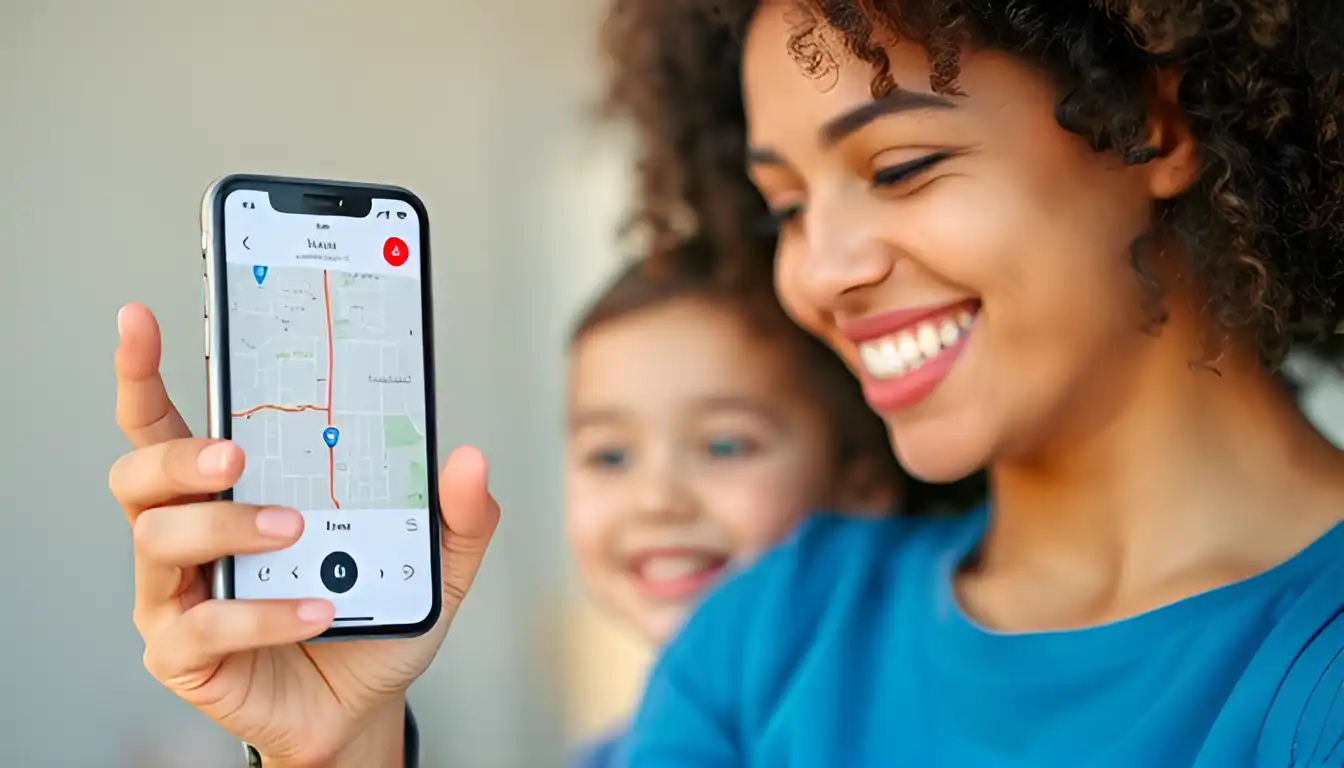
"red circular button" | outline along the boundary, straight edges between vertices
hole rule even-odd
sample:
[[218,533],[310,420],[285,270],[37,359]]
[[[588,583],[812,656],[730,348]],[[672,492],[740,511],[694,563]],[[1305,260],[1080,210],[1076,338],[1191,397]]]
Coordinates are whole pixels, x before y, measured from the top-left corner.
[[409,257],[409,249],[405,242],[399,238],[395,237],[390,237],[385,242],[383,249],[383,256],[386,262],[393,267],[399,267],[405,264]]

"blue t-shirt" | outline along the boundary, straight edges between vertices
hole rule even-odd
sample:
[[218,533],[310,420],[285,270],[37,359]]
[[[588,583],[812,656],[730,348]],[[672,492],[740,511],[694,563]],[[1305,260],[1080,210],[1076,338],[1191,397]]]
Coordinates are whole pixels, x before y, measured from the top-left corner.
[[1344,523],[1289,561],[1264,573],[1124,621],[1081,630],[1014,634],[990,632],[967,619],[953,598],[953,573],[983,535],[986,516],[981,512],[956,518],[865,520],[823,516],[806,523],[792,539],[710,597],[665,652],[651,677],[641,709],[623,745],[630,768],[753,766],[973,768],[1166,768],[1298,768],[1344,764]]
[[568,768],[624,768],[628,761],[623,751],[623,732],[615,731],[584,745],[571,757]]

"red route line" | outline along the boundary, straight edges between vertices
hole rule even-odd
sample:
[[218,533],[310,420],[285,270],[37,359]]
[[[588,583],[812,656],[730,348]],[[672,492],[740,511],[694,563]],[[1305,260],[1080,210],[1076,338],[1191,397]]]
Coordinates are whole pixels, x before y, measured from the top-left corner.
[[285,412],[297,412],[314,411],[327,412],[328,408],[316,405],[308,405],[290,406],[275,404],[262,404],[243,411],[233,412],[233,417],[246,417],[263,410],[273,410]]
[[[294,413],[310,411],[325,412],[328,417],[328,427],[333,426],[332,414],[333,370],[333,339],[329,277],[329,271],[323,270],[327,353],[328,351],[326,406],[310,405],[289,406],[276,404],[266,404],[255,406],[246,410],[231,413],[233,417],[248,417],[260,411],[269,410]],[[334,448],[329,448],[329,495],[335,508],[341,508],[334,494]]]
[[[333,326],[332,321],[329,276],[329,270],[323,270],[324,286],[324,296],[326,319],[328,363],[327,370],[327,404],[328,426],[332,426],[333,404]],[[334,507],[339,510],[341,505],[334,496],[334,447],[329,447],[329,494]]]

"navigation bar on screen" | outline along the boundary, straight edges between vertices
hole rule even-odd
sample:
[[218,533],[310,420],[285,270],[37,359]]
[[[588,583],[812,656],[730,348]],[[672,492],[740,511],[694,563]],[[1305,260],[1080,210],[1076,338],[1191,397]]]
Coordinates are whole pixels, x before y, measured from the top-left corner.
[[225,199],[225,253],[227,262],[266,268],[276,267],[305,268],[338,272],[393,275],[417,279],[420,274],[420,223],[416,211],[404,201],[376,198],[368,216],[362,218],[284,214],[273,209],[265,192],[253,190],[236,190]]

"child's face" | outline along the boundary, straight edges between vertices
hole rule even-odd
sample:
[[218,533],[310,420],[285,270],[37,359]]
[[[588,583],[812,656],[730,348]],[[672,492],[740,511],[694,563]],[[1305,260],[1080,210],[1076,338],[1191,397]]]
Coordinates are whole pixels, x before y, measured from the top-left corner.
[[572,365],[567,466],[567,529],[580,574],[590,593],[656,643],[673,633],[690,607],[736,561],[755,556],[783,538],[803,515],[831,502],[835,450],[824,412],[801,392],[785,344],[759,339],[739,319],[700,300],[676,300],[600,325],[574,345]]

